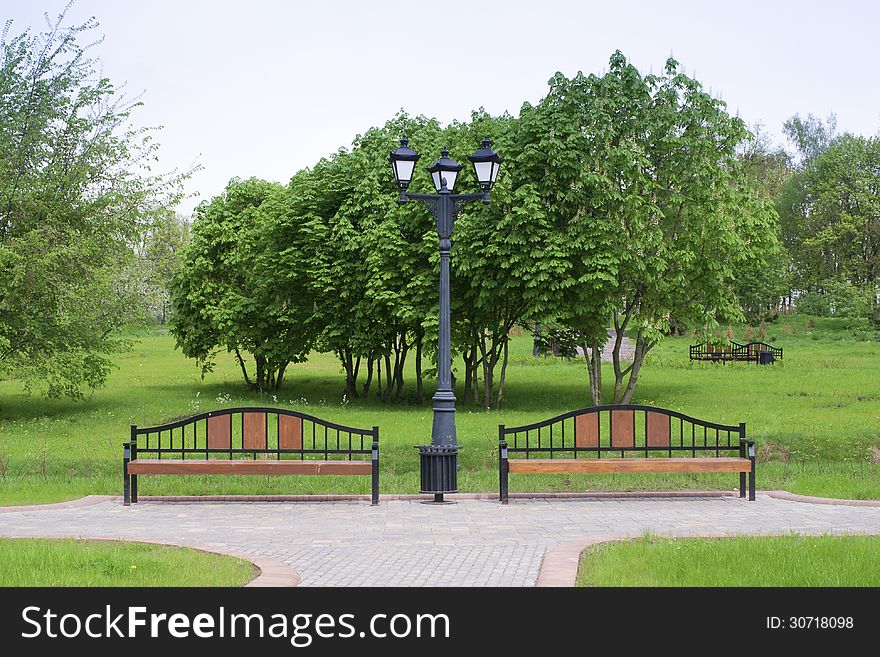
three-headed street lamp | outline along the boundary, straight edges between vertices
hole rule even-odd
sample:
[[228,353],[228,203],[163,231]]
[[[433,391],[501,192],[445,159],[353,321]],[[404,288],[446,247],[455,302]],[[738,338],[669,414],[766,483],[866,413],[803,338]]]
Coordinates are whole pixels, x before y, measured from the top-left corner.
[[491,147],[489,139],[483,139],[481,148],[469,157],[482,192],[471,194],[454,194],[455,184],[463,167],[450,157],[445,146],[441,152],[441,157],[428,168],[438,194],[414,194],[407,191],[420,155],[410,147],[405,136],[396,150],[391,153],[390,162],[400,193],[399,203],[416,200],[425,204],[435,217],[439,241],[440,267],[440,287],[438,353],[438,386],[433,398],[433,425],[430,445],[416,446],[420,451],[420,489],[422,493],[434,493],[434,503],[444,503],[443,494],[457,492],[457,458],[458,448],[455,423],[455,399],[451,374],[450,303],[450,261],[451,239],[454,221],[461,208],[468,203],[481,200],[488,205],[490,201],[490,191],[497,178],[502,159]]

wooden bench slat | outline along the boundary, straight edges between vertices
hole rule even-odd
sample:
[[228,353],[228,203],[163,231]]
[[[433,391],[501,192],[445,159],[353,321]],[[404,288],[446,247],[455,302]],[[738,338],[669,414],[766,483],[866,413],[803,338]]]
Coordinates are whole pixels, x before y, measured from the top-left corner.
[[253,461],[217,460],[152,460],[138,459],[128,463],[129,473],[133,475],[144,474],[178,474],[182,475],[201,474],[216,474],[251,475],[268,474],[364,475],[372,475],[372,465],[370,461],[271,460]]
[[209,417],[207,421],[207,440],[208,448],[212,450],[217,449],[229,449],[231,445],[231,415],[218,415]]
[[634,413],[627,410],[620,411],[615,410],[611,412],[611,447],[635,447]]
[[650,411],[646,413],[647,417],[647,432],[646,439],[648,447],[655,448],[665,448],[670,446],[670,425],[671,419],[669,415]]
[[742,458],[714,457],[710,458],[615,458],[593,459],[509,459],[509,472],[526,474],[569,473],[613,473],[636,472],[751,472],[751,460]]
[[279,415],[279,447],[283,449],[298,450],[302,449],[302,443],[303,423],[302,418],[294,416]]
[[264,449],[268,448],[267,441],[267,414],[264,412],[248,412],[243,414],[243,449]]
[[577,447],[582,448],[598,447],[599,443],[599,413],[590,413],[576,416],[575,421],[575,438]]

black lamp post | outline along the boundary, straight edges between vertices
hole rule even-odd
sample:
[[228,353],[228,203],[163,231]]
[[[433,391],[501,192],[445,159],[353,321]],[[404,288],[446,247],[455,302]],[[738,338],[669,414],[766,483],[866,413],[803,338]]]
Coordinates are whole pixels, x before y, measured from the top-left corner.
[[488,205],[490,201],[490,191],[497,178],[502,158],[490,148],[490,140],[484,139],[481,147],[470,158],[482,192],[474,194],[454,194],[457,177],[463,167],[450,157],[447,148],[443,148],[440,159],[428,167],[438,194],[414,194],[407,192],[419,154],[408,147],[408,140],[404,136],[399,147],[391,153],[390,161],[400,193],[400,204],[414,199],[425,204],[435,217],[439,241],[440,265],[440,286],[438,356],[438,386],[433,398],[433,422],[431,444],[419,446],[421,471],[420,484],[421,493],[434,493],[434,502],[443,503],[443,494],[457,492],[457,458],[458,448],[455,424],[455,398],[451,376],[450,301],[450,279],[449,268],[453,223],[460,209],[468,203],[481,200]]

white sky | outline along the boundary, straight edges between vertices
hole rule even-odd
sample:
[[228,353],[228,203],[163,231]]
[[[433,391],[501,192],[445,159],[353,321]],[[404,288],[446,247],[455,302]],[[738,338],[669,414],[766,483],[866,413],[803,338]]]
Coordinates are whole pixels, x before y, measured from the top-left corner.
[[[781,123],[792,114],[838,115],[838,130],[874,136],[880,127],[880,85],[878,79],[880,4],[870,0],[825,2],[802,1],[662,2],[547,0],[418,1],[290,0],[77,0],[65,24],[96,16],[105,40],[92,52],[102,60],[105,74],[117,85],[125,82],[130,96],[143,92],[144,107],[135,112],[136,124],[165,126],[159,134],[161,169],[186,169],[194,160],[203,166],[186,187],[200,196],[181,205],[182,212],[222,191],[229,178],[254,176],[286,183],[292,174],[350,142],[355,135],[382,124],[401,108],[447,121],[468,118],[471,110],[482,106],[495,115],[507,110],[516,115],[524,101],[537,102],[547,91],[546,81],[555,73],[603,72],[614,49],[619,49],[643,72],[660,71],[670,53],[750,124],[760,120],[781,143]],[[0,0],[0,19],[14,19],[11,34],[44,27],[43,11],[55,18],[68,0]]]

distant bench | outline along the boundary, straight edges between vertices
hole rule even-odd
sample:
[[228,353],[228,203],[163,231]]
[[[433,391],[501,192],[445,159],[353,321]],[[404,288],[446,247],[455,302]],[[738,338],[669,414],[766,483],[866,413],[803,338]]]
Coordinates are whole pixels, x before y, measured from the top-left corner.
[[759,364],[769,364],[777,360],[781,360],[783,356],[783,349],[764,342],[753,342],[742,344],[731,340],[728,344],[723,346],[704,343],[690,346],[690,360],[719,362],[737,362],[741,361]]
[[745,423],[726,425],[696,419],[674,411],[643,405],[604,405],[574,411],[534,424],[516,427],[499,426],[500,501],[508,503],[509,474],[598,473],[685,472],[738,472],[740,497],[745,497],[747,473],[749,500],[755,500],[755,458],[754,441],[747,440]]
[[123,470],[125,506],[138,501],[138,475],[367,475],[372,477],[372,505],[378,504],[378,427],[362,429],[335,424],[310,415],[284,409],[262,408],[231,408],[212,411],[158,426],[142,428],[132,425],[130,439],[124,446]]

